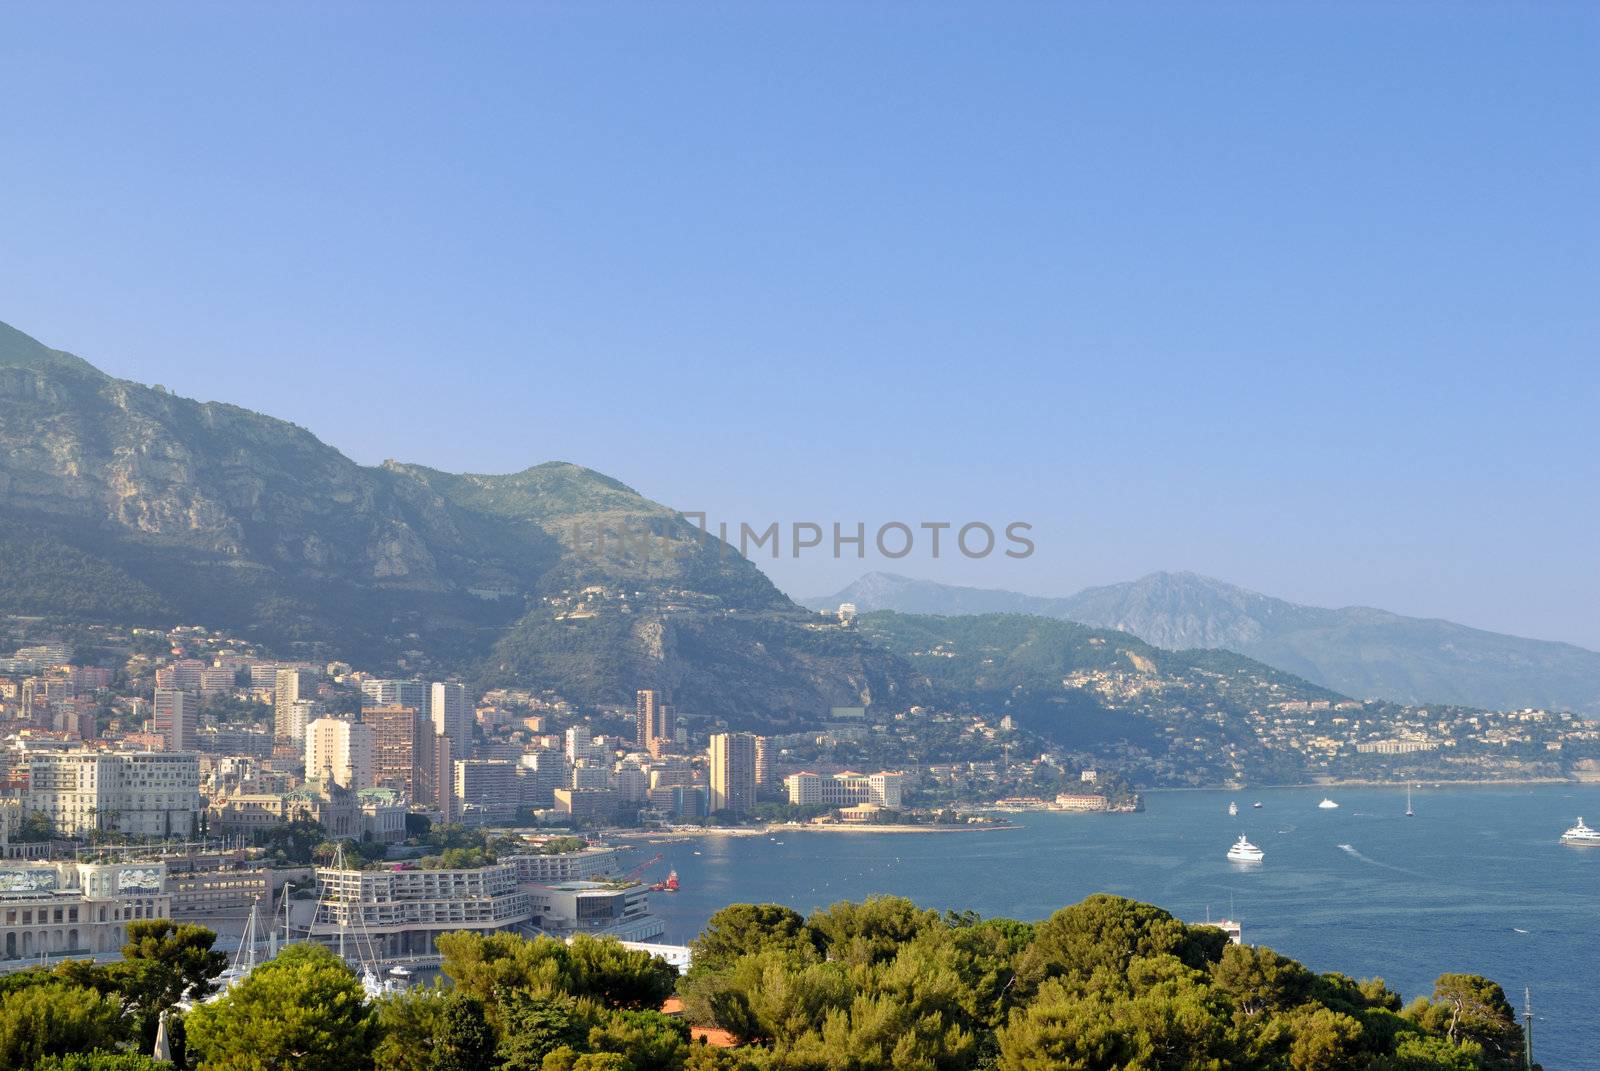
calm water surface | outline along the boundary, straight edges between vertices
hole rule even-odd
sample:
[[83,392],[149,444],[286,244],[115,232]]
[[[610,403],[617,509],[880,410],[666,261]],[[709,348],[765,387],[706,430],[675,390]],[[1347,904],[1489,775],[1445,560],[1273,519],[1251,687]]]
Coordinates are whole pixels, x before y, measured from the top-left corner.
[[[1600,849],[1562,846],[1557,838],[1581,813],[1600,826],[1600,786],[1419,787],[1413,795],[1417,817],[1406,819],[1403,788],[1294,789],[1152,794],[1141,815],[1022,814],[1017,830],[928,834],[809,833],[799,829],[765,837],[707,837],[655,847],[667,856],[652,876],[676,868],[684,889],[652,897],[652,907],[667,923],[667,941],[687,942],[714,911],[730,902],[780,902],[803,911],[879,893],[909,896],[923,905],[1035,920],[1097,891],[1153,902],[1192,922],[1226,916],[1242,921],[1246,941],[1270,946],[1318,970],[1384,978],[1410,1000],[1446,971],[1469,971],[1494,977],[1520,1009],[1524,985],[1534,990],[1536,1055],[1549,1068],[1600,1067],[1600,1016],[1593,998],[1592,976],[1600,966]],[[1224,852],[1241,832],[1266,851],[1265,863],[1246,867],[1227,862]],[[1336,811],[1316,808],[1325,794],[1342,804]],[[1230,799],[1240,803],[1238,818],[1225,813]]]

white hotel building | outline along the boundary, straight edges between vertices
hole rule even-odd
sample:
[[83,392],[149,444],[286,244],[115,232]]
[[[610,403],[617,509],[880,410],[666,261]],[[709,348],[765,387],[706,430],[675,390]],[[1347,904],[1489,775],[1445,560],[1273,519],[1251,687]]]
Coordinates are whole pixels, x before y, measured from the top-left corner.
[[24,812],[42,812],[50,818],[58,835],[74,837],[92,830],[114,828],[125,835],[161,838],[194,836],[201,807],[198,755],[183,752],[55,751],[38,750],[28,752],[28,785],[24,798]]
[[845,772],[827,776],[806,772],[797,773],[784,778],[791,805],[823,805],[837,807],[848,807],[868,804],[887,809],[898,809],[902,803],[905,773],[881,771],[873,774]]

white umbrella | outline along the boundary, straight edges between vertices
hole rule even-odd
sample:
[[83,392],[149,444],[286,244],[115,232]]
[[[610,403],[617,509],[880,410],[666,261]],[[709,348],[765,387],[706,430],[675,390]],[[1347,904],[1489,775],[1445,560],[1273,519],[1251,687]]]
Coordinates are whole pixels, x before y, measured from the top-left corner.
[[158,1020],[158,1027],[152,1051],[152,1057],[157,1060],[171,1061],[172,1057],[167,1027],[167,1011],[161,1011]]

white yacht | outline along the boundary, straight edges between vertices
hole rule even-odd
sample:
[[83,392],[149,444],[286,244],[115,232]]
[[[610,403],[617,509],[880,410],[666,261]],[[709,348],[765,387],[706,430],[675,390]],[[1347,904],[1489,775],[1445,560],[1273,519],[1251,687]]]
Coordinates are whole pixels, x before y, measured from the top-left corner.
[[1341,805],[1329,798],[1323,798],[1317,806],[1321,809],[1336,809]]
[[1587,826],[1580,815],[1575,826],[1567,830],[1561,837],[1562,843],[1596,846],[1600,846],[1600,831]]
[[1229,816],[1237,816],[1238,812],[1238,807],[1236,802],[1230,801],[1228,809]]
[[1241,835],[1238,840],[1228,851],[1227,858],[1234,862],[1260,862],[1264,860],[1264,852],[1259,848],[1248,841],[1247,837]]

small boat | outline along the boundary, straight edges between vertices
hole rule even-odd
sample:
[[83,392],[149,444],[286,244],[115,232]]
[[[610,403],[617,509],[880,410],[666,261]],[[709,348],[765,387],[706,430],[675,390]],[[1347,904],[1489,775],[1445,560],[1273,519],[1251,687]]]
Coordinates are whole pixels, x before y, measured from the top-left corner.
[[1252,809],[1262,809],[1264,804],[1260,801],[1256,801],[1252,803]]
[[1228,809],[1229,816],[1237,816],[1238,812],[1238,807],[1236,802],[1230,801]]
[[1407,805],[1405,813],[1405,817],[1414,817],[1415,814],[1412,803],[1411,787],[1408,783],[1407,788]]
[[1561,837],[1562,843],[1590,846],[1600,845],[1600,831],[1587,826],[1580,815],[1575,826],[1567,830]]
[[1336,809],[1341,805],[1329,798],[1323,798],[1318,805],[1319,809]]
[[1249,842],[1246,836],[1241,835],[1238,840],[1229,850],[1226,855],[1230,862],[1257,863],[1264,861],[1264,852],[1258,847]]

